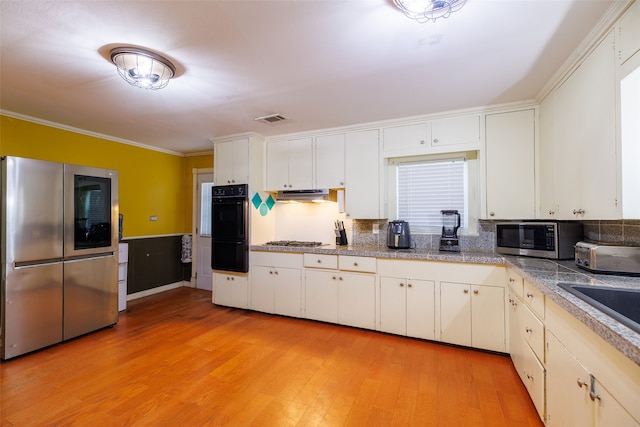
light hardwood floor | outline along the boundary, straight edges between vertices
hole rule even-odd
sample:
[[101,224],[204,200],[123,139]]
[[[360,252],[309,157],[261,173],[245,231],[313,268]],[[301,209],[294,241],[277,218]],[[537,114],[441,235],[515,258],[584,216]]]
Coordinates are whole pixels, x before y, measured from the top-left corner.
[[0,419],[3,426],[307,426],[542,426],[538,416],[508,357],[375,332],[216,306],[210,302],[210,292],[185,287],[130,302],[116,326],[0,364]]

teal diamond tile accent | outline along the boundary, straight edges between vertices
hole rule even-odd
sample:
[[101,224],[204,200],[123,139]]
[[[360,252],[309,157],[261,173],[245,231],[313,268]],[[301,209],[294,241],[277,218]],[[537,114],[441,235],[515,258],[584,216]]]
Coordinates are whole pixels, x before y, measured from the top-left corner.
[[252,204],[253,204],[255,209],[258,209],[261,204],[262,204],[262,200],[259,194],[256,192],[252,199],[251,198]]
[[270,210],[272,209],[275,203],[275,201],[271,195],[269,195],[265,202],[267,206],[269,209]]

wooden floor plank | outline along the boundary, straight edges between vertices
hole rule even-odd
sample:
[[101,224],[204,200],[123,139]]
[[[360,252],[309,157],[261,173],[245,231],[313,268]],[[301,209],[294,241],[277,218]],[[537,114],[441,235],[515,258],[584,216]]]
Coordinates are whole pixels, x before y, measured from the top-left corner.
[[281,317],[212,305],[208,291],[182,288],[132,301],[115,326],[0,364],[0,422],[2,426],[105,425],[130,426],[303,426],[307,427],[376,425],[437,426],[542,426],[538,416],[508,357],[425,341],[311,321]]

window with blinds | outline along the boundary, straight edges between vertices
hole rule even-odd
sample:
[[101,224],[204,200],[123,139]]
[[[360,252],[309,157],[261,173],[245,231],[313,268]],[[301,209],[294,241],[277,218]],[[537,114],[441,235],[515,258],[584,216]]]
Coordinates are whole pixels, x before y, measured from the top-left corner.
[[462,229],[468,223],[467,216],[467,162],[463,159],[453,159],[397,163],[397,218],[410,222],[411,231],[424,233],[440,231],[442,225],[442,219],[441,210],[458,210],[462,219]]

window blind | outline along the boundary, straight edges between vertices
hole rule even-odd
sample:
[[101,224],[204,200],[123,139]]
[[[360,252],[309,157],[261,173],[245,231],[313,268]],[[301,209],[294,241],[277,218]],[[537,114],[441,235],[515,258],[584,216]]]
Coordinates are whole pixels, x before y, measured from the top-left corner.
[[462,159],[445,160],[405,163],[398,164],[397,169],[398,218],[410,222],[411,232],[432,232],[442,228],[442,219],[441,210],[458,210],[462,218],[466,218],[466,162]]

